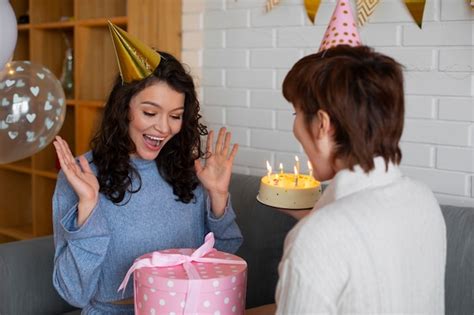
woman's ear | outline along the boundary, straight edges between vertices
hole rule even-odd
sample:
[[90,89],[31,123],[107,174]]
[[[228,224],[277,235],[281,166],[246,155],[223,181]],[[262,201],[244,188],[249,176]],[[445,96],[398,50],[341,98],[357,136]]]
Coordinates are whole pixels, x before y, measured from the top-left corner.
[[321,139],[319,138],[325,137],[330,135],[331,131],[331,121],[329,116],[326,111],[322,110],[318,110],[315,119],[313,119],[312,123],[313,135],[317,138]]

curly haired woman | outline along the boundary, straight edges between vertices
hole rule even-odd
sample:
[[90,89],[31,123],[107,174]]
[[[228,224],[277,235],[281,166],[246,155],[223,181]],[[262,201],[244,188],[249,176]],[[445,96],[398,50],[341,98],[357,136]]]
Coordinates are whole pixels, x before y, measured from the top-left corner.
[[[228,189],[233,161],[238,145],[230,146],[231,134],[224,129],[220,130],[213,149],[213,132],[208,132],[206,153],[202,151],[200,136],[207,134],[207,129],[199,121],[199,106],[193,81],[180,62],[167,53],[159,52],[162,60],[151,75],[143,79],[123,83],[119,77],[106,103],[101,125],[91,144],[92,150],[79,158],[77,163],[65,141],[58,136],[54,143],[62,170],[59,175],[53,199],[53,215],[56,252],[53,279],[55,287],[62,297],[71,304],[83,308],[83,314],[133,314],[132,286],[128,286],[123,300],[117,289],[134,259],[148,252],[169,248],[196,248],[202,243],[206,234],[211,230],[216,238],[216,246],[219,250],[235,252],[243,241],[229,198]],[[201,164],[199,158],[205,158],[205,165]]]

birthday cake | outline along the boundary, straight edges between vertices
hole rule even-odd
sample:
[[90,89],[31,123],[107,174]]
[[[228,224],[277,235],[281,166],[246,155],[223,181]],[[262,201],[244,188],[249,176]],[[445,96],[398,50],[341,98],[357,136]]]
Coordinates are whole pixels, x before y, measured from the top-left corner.
[[262,177],[260,184],[259,194],[258,192],[257,200],[264,204],[274,207],[288,209],[305,209],[312,208],[321,195],[321,184],[311,176],[307,175],[297,175],[285,173],[283,174],[278,174]]

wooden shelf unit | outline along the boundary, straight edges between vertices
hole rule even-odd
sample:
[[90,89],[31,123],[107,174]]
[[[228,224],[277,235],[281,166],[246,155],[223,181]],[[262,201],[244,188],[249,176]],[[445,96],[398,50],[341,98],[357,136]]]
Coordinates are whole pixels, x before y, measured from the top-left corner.
[[[74,87],[73,96],[67,100],[67,111],[65,120],[59,135],[67,140],[74,154],[79,155],[89,150],[89,142],[96,128],[101,116],[105,100],[118,74],[114,51],[107,24],[108,19],[155,48],[172,53],[179,59],[181,55],[181,0],[9,0],[17,16],[29,14],[30,24],[18,24],[18,37],[13,60],[28,60],[45,66],[60,78],[68,40],[73,49],[74,61]],[[27,239],[52,233],[51,203],[58,170],[58,165],[53,145],[49,144],[46,148],[31,157],[8,164],[0,164],[0,243],[17,240]]]

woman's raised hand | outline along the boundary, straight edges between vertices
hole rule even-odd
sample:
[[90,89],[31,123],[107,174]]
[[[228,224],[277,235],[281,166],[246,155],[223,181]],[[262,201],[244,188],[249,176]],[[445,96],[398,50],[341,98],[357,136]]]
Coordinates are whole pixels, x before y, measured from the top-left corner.
[[79,199],[78,208],[78,226],[81,226],[87,219],[97,203],[99,195],[99,184],[97,178],[91,169],[89,164],[83,155],[79,157],[79,163],[77,162],[72,154],[67,142],[57,135],[53,143],[60,163],[61,168],[72,188],[73,188]]
[[231,133],[226,131],[226,128],[220,128],[215,146],[212,148],[214,133],[212,130],[209,132],[206,143],[206,150],[208,155],[204,165],[198,160],[195,161],[196,173],[201,183],[208,192],[211,199],[211,207],[216,217],[220,217],[223,213],[227,202],[228,192],[232,170],[233,161],[238,149],[238,145],[234,144],[230,150]]

